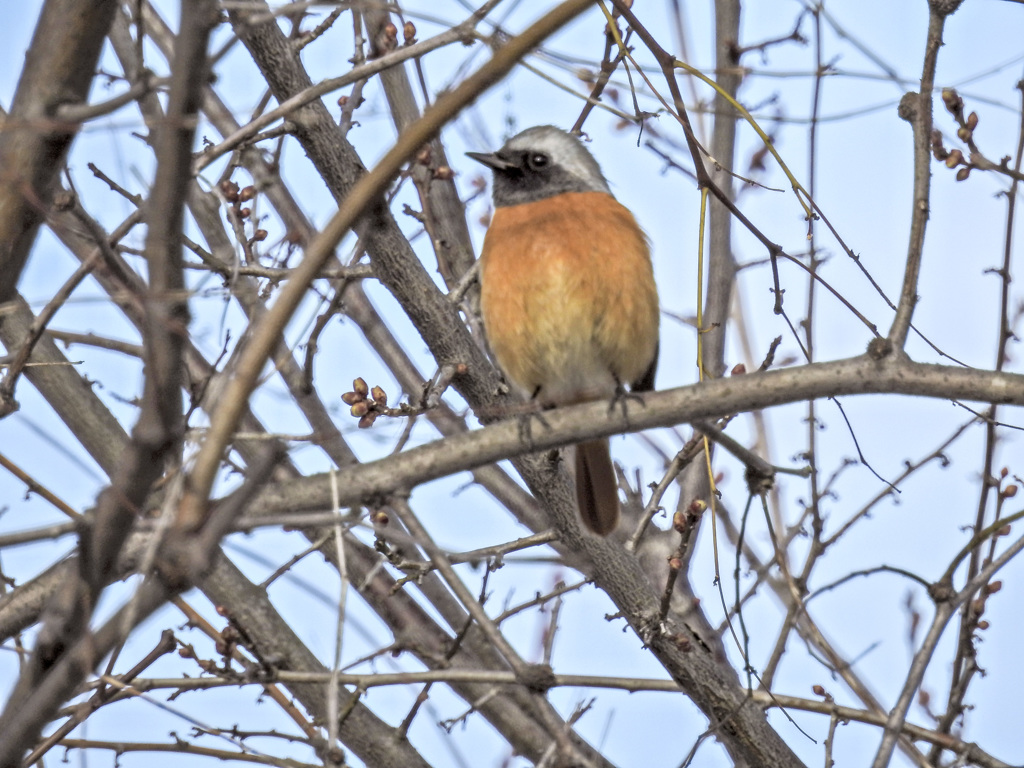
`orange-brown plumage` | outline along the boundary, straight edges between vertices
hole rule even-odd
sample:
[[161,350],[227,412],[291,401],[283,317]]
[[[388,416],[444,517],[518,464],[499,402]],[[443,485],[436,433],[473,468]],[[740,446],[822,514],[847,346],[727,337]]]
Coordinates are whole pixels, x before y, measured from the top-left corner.
[[564,404],[613,395],[617,384],[632,383],[642,377],[655,357],[658,335],[658,301],[646,239],[629,210],[604,192],[572,192],[533,202],[497,208],[487,233],[481,259],[482,311],[489,344],[505,374],[531,396],[535,391],[543,403]]
[[[658,347],[658,300],[647,240],[631,213],[613,198],[595,160],[576,138],[548,125],[522,131],[495,154],[469,153],[494,170],[496,210],[486,236],[481,257],[481,307],[486,334],[493,354],[509,380],[544,405],[561,405],[615,396],[626,383],[638,389],[651,388]],[[619,515],[618,489],[607,439],[584,442],[575,451],[577,497],[581,518],[590,530],[605,536],[617,526]]]

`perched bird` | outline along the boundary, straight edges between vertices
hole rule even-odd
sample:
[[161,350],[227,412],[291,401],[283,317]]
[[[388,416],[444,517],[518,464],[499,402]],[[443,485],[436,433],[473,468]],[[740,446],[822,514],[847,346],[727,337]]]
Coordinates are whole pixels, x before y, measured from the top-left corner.
[[[509,380],[545,406],[577,403],[602,398],[622,397],[626,383],[634,392],[652,390],[658,350],[659,320],[658,298],[647,240],[630,211],[615,200],[596,160],[578,138],[553,126],[537,126],[517,134],[496,152],[467,154],[492,169],[495,212],[485,238],[481,259],[481,308],[486,335],[495,359]],[[619,517],[618,487],[606,438],[579,444],[575,454],[577,500],[582,521],[593,532],[605,536],[616,528]]]

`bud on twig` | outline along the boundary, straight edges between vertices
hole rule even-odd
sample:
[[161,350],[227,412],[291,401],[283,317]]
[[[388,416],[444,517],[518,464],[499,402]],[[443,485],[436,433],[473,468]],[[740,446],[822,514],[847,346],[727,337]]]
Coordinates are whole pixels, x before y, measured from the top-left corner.
[[239,188],[237,184],[229,179],[226,179],[220,183],[220,189],[221,193],[226,200],[231,203],[235,203],[238,202],[239,196]]
[[955,89],[946,88],[942,92],[942,99],[947,110],[955,116],[961,114],[963,109],[963,101]]

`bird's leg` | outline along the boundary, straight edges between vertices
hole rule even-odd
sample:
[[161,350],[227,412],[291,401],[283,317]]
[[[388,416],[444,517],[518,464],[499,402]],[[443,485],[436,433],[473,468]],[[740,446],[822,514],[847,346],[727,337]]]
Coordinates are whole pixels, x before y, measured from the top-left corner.
[[617,405],[621,407],[624,418],[628,419],[628,413],[627,402],[631,400],[636,400],[641,406],[645,405],[642,395],[629,391],[621,381],[617,375],[613,374],[616,384],[615,390],[609,404],[609,413],[613,412]]
[[517,415],[518,432],[520,441],[524,442],[532,448],[533,447],[532,428],[532,423],[534,419],[538,420],[546,429],[550,429],[550,425],[544,418],[542,414],[543,410],[554,406],[545,406],[537,400],[537,398],[542,388],[538,386],[534,391],[528,404],[528,409],[525,409]]

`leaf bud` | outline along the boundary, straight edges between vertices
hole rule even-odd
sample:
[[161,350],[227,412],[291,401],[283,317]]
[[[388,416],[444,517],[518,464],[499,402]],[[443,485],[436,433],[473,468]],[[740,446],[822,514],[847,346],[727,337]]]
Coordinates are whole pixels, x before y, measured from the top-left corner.
[[238,201],[239,186],[228,178],[220,183],[220,191],[224,198],[229,202],[233,203]]

